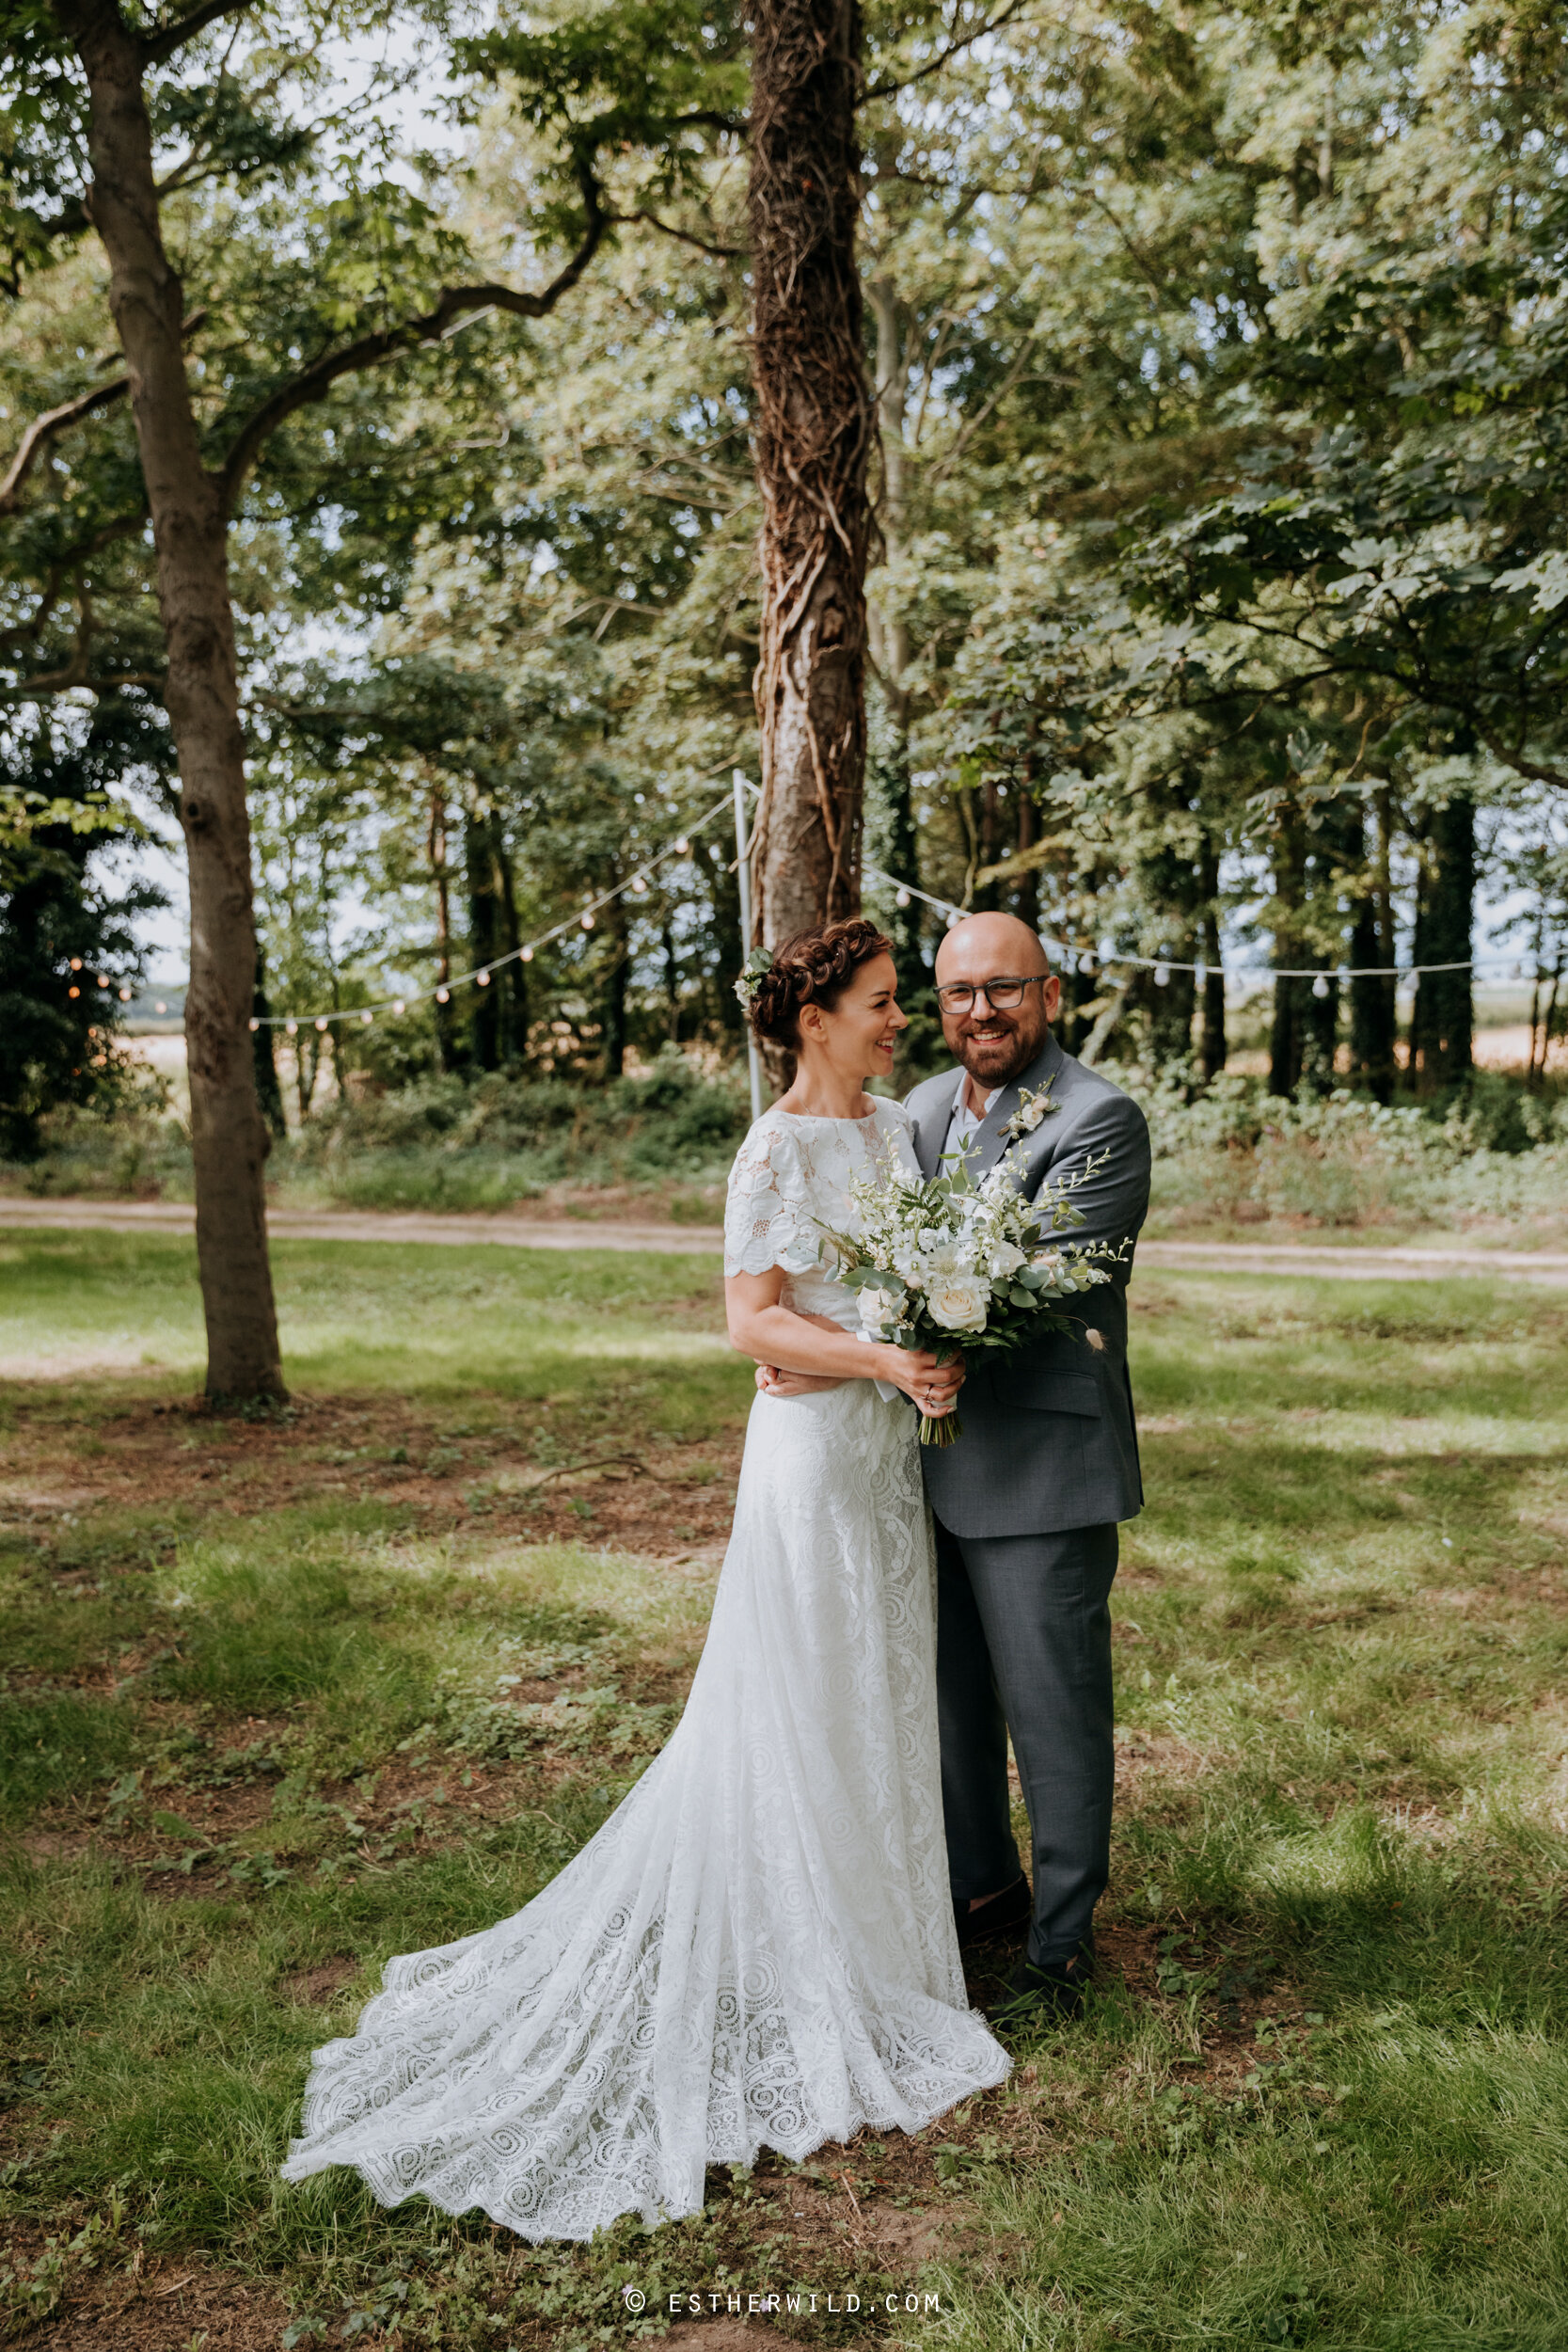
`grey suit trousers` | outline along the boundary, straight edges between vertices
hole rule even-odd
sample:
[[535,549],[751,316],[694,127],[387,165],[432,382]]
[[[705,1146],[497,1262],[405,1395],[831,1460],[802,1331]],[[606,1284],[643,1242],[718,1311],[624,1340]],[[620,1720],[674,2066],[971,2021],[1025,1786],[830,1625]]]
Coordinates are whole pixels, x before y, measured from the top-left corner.
[[999,1891],[1016,1881],[1022,1867],[1011,1828],[1006,1756],[1009,1726],[1031,1828],[1034,1912],[1027,1956],[1038,1964],[1054,1964],[1093,1947],[1092,1912],[1108,1881],[1114,1775],[1113,1693],[1109,1597],[1119,1554],[1117,1524],[1010,1536],[959,1537],[937,1520],[939,1706],[943,1804],[952,1892],[959,1901]]

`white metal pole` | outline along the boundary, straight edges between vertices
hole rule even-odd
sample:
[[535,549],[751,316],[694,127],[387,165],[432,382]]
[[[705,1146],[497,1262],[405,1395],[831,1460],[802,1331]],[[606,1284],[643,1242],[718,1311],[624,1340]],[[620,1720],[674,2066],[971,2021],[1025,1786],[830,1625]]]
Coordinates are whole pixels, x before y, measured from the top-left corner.
[[[752,951],[752,910],[746,796],[748,780],[739,769],[733,771],[737,880],[739,892],[742,965]],[[748,1053],[752,1120],[753,1123],[761,1118],[763,1109],[761,1058],[755,1038],[748,1023]]]

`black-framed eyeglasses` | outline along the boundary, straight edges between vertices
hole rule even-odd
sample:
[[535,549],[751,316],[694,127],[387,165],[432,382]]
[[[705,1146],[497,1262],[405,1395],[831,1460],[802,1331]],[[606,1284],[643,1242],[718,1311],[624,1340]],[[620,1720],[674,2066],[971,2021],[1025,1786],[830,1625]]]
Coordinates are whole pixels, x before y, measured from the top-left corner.
[[1013,1009],[1022,1003],[1025,990],[1030,986],[1043,983],[1051,976],[1041,974],[1023,977],[997,977],[978,984],[956,983],[938,987],[935,993],[939,1007],[943,1014],[958,1014],[970,1011],[977,995],[984,995],[992,1010]]

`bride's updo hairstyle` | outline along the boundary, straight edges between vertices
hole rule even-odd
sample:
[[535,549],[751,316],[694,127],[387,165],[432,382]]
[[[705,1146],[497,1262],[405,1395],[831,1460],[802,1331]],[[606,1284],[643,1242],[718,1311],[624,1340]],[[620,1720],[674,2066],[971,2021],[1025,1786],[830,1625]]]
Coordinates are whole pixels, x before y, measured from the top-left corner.
[[864,918],[849,918],[795,934],[775,950],[770,967],[757,981],[750,1005],[750,1023],[759,1041],[770,1041],[793,1054],[800,1047],[800,1016],[802,1007],[814,1002],[831,1011],[851,984],[856,969],[879,956],[894,953],[894,943]]

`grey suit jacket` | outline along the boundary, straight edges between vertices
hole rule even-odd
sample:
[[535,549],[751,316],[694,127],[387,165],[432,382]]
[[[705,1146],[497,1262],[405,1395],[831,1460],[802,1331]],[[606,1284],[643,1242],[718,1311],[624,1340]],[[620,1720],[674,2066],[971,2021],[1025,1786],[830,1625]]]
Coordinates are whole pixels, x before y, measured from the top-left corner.
[[[1052,1333],[1013,1352],[974,1351],[958,1404],[963,1436],[949,1449],[921,1448],[928,1497],[939,1519],[958,1536],[1003,1536],[1066,1530],[1128,1519],[1141,1509],[1142,1492],[1132,1401],[1126,1357],[1129,1252],[1111,1282],[1063,1302],[1063,1311],[1082,1319],[1071,1336]],[[1108,1079],[1066,1054],[1052,1036],[1034,1065],[1001,1091],[973,1141],[970,1170],[981,1175],[1012,1148],[1001,1131],[1020,1106],[1020,1089],[1050,1088],[1055,1107],[1022,1142],[1022,1189],[1033,1200],[1045,1174],[1065,1175],[1108,1147],[1104,1168],[1071,1197],[1085,1221],[1062,1232],[1064,1240],[1132,1242],[1148,1212],[1150,1162],[1148,1133],[1143,1111]],[[958,1076],[957,1069],[920,1084],[907,1098],[921,1169],[933,1176],[944,1145]],[[1100,1332],[1104,1345],[1097,1352],[1082,1335],[1085,1325]]]

